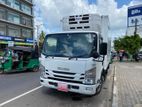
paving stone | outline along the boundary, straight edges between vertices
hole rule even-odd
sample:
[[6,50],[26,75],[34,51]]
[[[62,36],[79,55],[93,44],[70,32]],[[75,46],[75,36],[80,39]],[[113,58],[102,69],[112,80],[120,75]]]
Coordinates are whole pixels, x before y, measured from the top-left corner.
[[116,75],[117,79],[116,83],[118,90],[118,107],[142,107],[142,78],[142,63],[130,63],[120,62],[122,63],[117,62],[115,63],[116,69]]

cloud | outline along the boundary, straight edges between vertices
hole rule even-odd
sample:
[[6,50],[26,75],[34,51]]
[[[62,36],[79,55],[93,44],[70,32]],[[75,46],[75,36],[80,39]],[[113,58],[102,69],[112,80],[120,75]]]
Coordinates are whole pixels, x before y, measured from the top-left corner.
[[[111,34],[112,37],[120,36],[125,34],[127,25],[127,9],[128,7],[133,5],[142,3],[142,1],[140,0],[133,0],[128,4],[130,5],[124,5],[120,8],[117,7],[117,2],[114,0],[98,0],[97,5],[95,4],[89,4],[87,0],[35,0],[36,6],[37,7],[36,11],[41,14],[39,15],[35,15],[40,17],[36,18],[41,21],[41,22],[45,24],[44,30],[47,30],[51,32],[57,31],[61,31],[61,22],[60,20],[65,16],[79,14],[93,13],[97,13],[105,15],[109,15],[110,20]],[[41,11],[38,12],[38,9]]]

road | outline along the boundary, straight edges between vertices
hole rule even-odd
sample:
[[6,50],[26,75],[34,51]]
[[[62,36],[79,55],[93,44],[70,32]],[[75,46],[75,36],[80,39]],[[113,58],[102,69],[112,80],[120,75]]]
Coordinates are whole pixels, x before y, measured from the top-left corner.
[[40,72],[30,72],[22,73],[4,74],[0,74],[0,107],[109,107],[111,106],[112,96],[112,87],[113,71],[112,73],[113,68],[111,66],[111,69],[109,71],[106,82],[104,84],[102,91],[99,95],[92,97],[81,96],[76,94],[70,93],[59,92],[55,90],[44,88],[46,87],[39,87],[40,85],[39,80]]

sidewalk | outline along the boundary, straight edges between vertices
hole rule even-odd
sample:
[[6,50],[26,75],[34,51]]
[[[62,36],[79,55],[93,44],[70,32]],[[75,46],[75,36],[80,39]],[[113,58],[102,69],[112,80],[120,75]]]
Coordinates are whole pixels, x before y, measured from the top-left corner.
[[116,82],[117,92],[118,93],[117,96],[117,101],[118,107],[142,107],[142,63],[134,63],[116,62],[114,63],[115,67],[116,75],[115,73],[116,78]]

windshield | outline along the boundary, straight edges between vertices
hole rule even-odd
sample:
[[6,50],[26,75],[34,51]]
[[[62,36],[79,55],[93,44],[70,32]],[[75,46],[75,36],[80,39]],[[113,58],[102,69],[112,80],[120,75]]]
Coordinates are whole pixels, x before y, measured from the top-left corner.
[[68,34],[55,34],[47,35],[47,37],[45,39],[43,46],[42,53],[47,56],[51,56],[64,57],[89,57],[93,47],[95,43],[94,42],[94,38],[92,34],[88,33],[70,33]]
[[3,57],[8,57],[10,55],[10,51],[8,50],[9,49],[5,50]]

